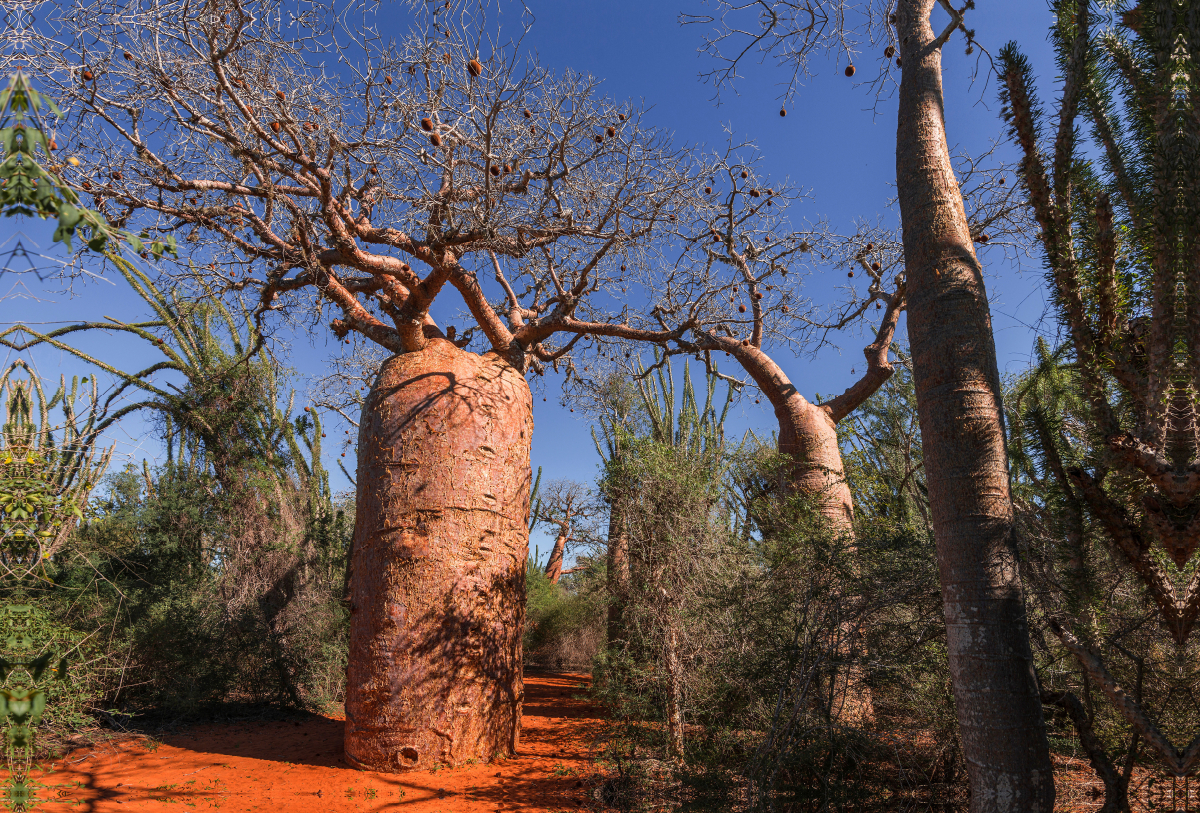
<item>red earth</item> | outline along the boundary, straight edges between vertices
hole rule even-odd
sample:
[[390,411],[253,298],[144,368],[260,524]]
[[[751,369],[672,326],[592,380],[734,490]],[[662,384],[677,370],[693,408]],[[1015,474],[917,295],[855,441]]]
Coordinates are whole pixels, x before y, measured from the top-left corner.
[[37,791],[39,811],[179,811],[182,807],[234,811],[402,811],[406,813],[475,813],[509,811],[556,813],[576,810],[588,803],[599,778],[593,763],[603,726],[599,709],[581,696],[590,679],[583,674],[527,675],[521,743],[516,756],[506,761],[400,774],[376,773],[349,769],[342,759],[344,723],[336,717],[312,714],[301,720],[199,724],[155,741],[137,738],[77,749],[30,778],[45,785]]

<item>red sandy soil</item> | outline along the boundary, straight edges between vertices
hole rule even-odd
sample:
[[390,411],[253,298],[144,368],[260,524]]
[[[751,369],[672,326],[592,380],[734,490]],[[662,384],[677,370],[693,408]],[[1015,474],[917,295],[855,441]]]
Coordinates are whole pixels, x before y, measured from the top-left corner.
[[45,801],[35,809],[49,813],[72,810],[100,813],[214,808],[229,811],[394,811],[405,813],[478,813],[509,810],[542,813],[572,812],[587,804],[597,781],[593,761],[602,724],[599,709],[579,697],[589,678],[575,674],[546,674],[526,676],[522,739],[516,757],[500,762],[401,774],[372,773],[348,768],[343,760],[343,721],[314,714],[302,720],[197,725],[164,738],[160,746],[141,738],[76,750],[48,767],[52,772],[30,778],[46,784],[36,795]]

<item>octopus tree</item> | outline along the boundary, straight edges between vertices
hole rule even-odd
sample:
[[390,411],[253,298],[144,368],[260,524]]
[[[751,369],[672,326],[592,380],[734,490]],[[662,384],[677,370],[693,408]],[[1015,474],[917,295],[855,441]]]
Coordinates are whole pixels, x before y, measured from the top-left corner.
[[[258,295],[260,315],[278,309],[327,327],[339,339],[358,336],[388,351],[363,406],[359,434],[345,745],[347,762],[365,769],[399,771],[512,754],[519,738],[525,561],[527,556],[533,397],[526,377],[570,360],[580,336],[661,342],[686,330],[659,326],[618,305],[646,285],[657,238],[694,202],[691,163],[666,136],[642,124],[642,110],[599,97],[595,78],[574,74],[554,76],[520,54],[519,42],[488,44],[484,15],[415,3],[413,34],[388,44],[362,24],[304,16],[289,28],[287,6],[274,0],[211,0],[182,16],[137,12],[137,26],[110,26],[100,17],[42,56],[74,113],[79,186],[94,195],[97,208],[117,224],[135,223],[150,235],[183,234],[181,253],[195,261],[179,273]],[[432,313],[456,295],[466,305],[467,330],[439,326]]]

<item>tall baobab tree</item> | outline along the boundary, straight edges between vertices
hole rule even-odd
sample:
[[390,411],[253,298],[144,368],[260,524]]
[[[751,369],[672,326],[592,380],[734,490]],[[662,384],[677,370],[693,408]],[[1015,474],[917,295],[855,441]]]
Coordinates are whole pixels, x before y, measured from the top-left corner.
[[947,627],[947,647],[961,741],[972,792],[971,811],[1051,811],[1055,796],[1051,763],[1029,637],[1024,596],[1016,552],[998,368],[983,275],[948,149],[942,81],[942,48],[963,24],[962,12],[946,4],[952,21],[941,33],[933,30],[930,17],[938,0],[898,0],[893,17],[901,64],[896,155],[908,297],[908,327],[928,492]]
[[579,530],[579,524],[585,521],[596,512],[585,485],[579,482],[567,480],[553,480],[538,490],[537,520],[555,526],[555,539],[544,572],[551,583],[557,584],[564,573],[563,564],[567,544],[573,541]]
[[[751,7],[729,0],[717,0],[716,33],[706,39],[703,48],[723,61],[711,76],[718,84],[735,79],[740,61],[748,56],[773,57],[793,73],[784,96],[789,99],[818,52],[833,52],[846,61],[845,76],[855,76],[854,51],[865,42],[880,48],[880,71],[871,84],[878,89],[890,85],[898,72],[897,184],[902,227],[905,299],[930,503],[948,631],[948,654],[960,731],[972,791],[971,810],[1051,810],[1054,798],[1052,773],[1031,649],[1015,545],[999,380],[985,288],[969,222],[946,140],[941,51],[956,30],[965,34],[969,54],[979,45],[962,18],[971,1],[958,10],[947,0],[904,0],[855,8],[840,0],[812,3],[769,0],[756,22],[739,18]],[[950,14],[949,26],[935,33],[929,17],[938,4]],[[750,37],[744,49],[736,40]]]
[[[583,335],[605,341],[666,341],[672,333],[629,310],[605,310],[648,279],[654,243],[691,204],[694,181],[689,160],[664,135],[644,125],[640,109],[599,98],[594,78],[572,74],[556,78],[521,55],[517,44],[493,44],[484,36],[485,20],[459,8],[417,4],[414,34],[390,45],[353,27],[306,17],[289,29],[287,9],[275,0],[214,0],[162,16],[129,7],[137,23],[120,29],[113,14],[71,34],[80,46],[44,48],[45,73],[62,79],[57,91],[75,113],[71,152],[82,160],[78,183],[113,222],[141,226],[149,235],[178,234],[192,273],[257,296],[260,314],[288,309],[344,340],[352,333],[389,351],[361,408],[345,748],[350,765],[396,772],[513,753],[519,737],[525,563],[528,541],[532,399],[526,376],[565,363]],[[453,295],[466,304],[468,329],[437,325],[432,309]],[[342,74],[320,67],[331,53],[341,57]]]

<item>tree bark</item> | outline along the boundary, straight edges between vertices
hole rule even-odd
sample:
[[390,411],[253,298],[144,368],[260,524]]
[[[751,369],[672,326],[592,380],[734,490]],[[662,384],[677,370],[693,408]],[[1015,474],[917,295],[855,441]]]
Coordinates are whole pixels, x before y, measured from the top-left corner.
[[728,349],[753,379],[773,407],[778,425],[778,451],[791,459],[785,486],[791,493],[812,496],[816,510],[828,522],[830,530],[836,535],[853,537],[853,500],[845,478],[841,453],[837,442],[836,423],[827,406],[813,404],[802,396],[783,371],[768,354],[756,347],[739,345]]
[[364,406],[360,425],[345,742],[347,763],[364,769],[395,772],[511,755],[518,743],[523,692],[521,638],[524,622],[524,584],[528,545],[532,395],[522,374],[496,353],[474,355],[436,338],[420,351],[394,356],[384,363]]
[[897,173],[908,290],[909,333],[927,482],[947,627],[948,654],[961,740],[971,787],[971,811],[1052,811],[1055,795],[1042,709],[1034,670],[1015,545],[998,370],[981,266],[975,255],[960,190],[953,173],[945,133],[939,40],[928,21],[936,0],[901,0],[895,13],[904,69],[899,94]]
[[565,550],[565,545],[567,541],[567,534],[565,531],[558,534],[548,560],[545,570],[546,575],[551,583],[557,584],[561,577],[563,572],[563,562]]

